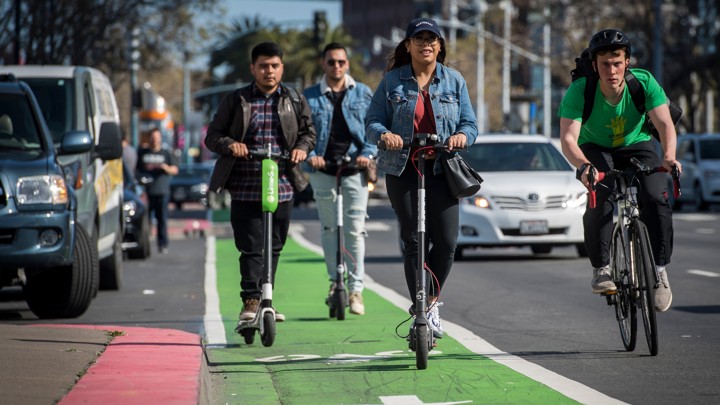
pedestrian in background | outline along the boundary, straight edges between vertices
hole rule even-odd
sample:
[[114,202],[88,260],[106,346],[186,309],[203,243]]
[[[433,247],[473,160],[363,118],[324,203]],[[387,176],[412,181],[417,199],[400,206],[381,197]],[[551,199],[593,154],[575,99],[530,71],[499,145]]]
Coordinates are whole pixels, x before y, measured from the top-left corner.
[[[272,146],[272,152],[290,154],[290,161],[279,160],[279,205],[272,218],[272,281],[275,282],[279,257],[287,238],[294,194],[305,189],[308,184],[299,165],[314,147],[316,135],[306,100],[302,95],[281,83],[283,71],[283,52],[277,44],[263,41],[252,49],[250,70],[255,80],[251,84],[223,97],[216,113],[209,125],[205,142],[209,150],[219,155],[210,182],[210,189],[218,193],[225,187],[230,193],[232,198],[230,218],[236,247],[240,253],[239,263],[241,278],[240,291],[243,307],[239,317],[239,321],[250,321],[255,318],[262,292],[261,286],[268,281],[263,266],[263,217],[261,199],[261,162],[249,159],[249,149],[262,149],[269,142]],[[285,320],[285,316],[275,310],[276,321],[281,322]],[[298,101],[297,107],[293,102],[293,97]]]
[[304,93],[312,112],[312,118],[317,131],[317,142],[314,150],[309,153],[305,166],[313,190],[321,226],[321,236],[327,272],[330,282],[329,298],[334,293],[337,268],[337,212],[336,167],[332,165],[344,157],[350,158],[359,169],[344,169],[339,173],[343,198],[343,224],[344,240],[343,253],[346,257],[350,313],[362,315],[366,312],[362,296],[364,273],[365,239],[367,235],[365,224],[369,194],[367,177],[362,170],[368,168],[377,150],[377,146],[365,137],[364,118],[372,96],[370,88],[364,84],[355,81],[348,73],[350,65],[346,48],[338,43],[330,43],[323,49],[321,63],[324,74],[319,83],[305,89]]
[[163,146],[161,131],[156,127],[148,130],[148,147],[140,150],[137,157],[137,175],[153,179],[146,186],[149,204],[149,213],[156,219],[158,252],[162,254],[167,254],[169,241],[167,227],[171,177],[179,173],[175,157],[168,149]]
[[[432,19],[418,18],[409,23],[404,40],[400,42],[391,56],[388,70],[375,92],[366,119],[367,136],[373,142],[384,141],[387,149],[378,151],[377,169],[386,172],[386,185],[389,198],[400,225],[401,238],[404,245],[404,271],[410,299],[414,302],[416,291],[416,270],[418,266],[418,211],[417,194],[418,174],[411,161],[415,149],[403,145],[411,143],[417,133],[437,134],[440,140],[453,151],[473,144],[477,136],[477,124],[465,81],[459,72],[444,65],[446,54],[446,43],[436,22]],[[435,337],[442,337],[443,332],[438,311],[438,297],[452,267],[459,229],[459,200],[451,195],[437,154],[427,157],[425,175],[427,224],[426,233],[428,246],[426,262],[438,285],[428,284],[428,321]]]
[[135,178],[138,158],[138,153],[134,146],[131,144],[130,139],[131,135],[123,130],[123,136],[122,141],[123,151],[122,158],[123,164],[127,167],[131,174],[132,178]]

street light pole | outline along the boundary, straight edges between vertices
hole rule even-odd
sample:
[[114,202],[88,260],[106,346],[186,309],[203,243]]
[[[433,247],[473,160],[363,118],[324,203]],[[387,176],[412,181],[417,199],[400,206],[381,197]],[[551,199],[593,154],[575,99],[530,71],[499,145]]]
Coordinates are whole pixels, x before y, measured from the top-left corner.
[[482,133],[486,132],[487,126],[485,114],[484,91],[485,65],[484,67],[485,43],[484,15],[487,7],[485,0],[475,0],[475,3],[477,11],[476,33],[477,43],[477,72],[476,70],[477,78],[476,104],[477,112],[478,131]]
[[543,10],[544,17],[543,28],[543,80],[544,84],[543,99],[543,135],[551,139],[551,120],[552,122],[551,99],[551,75],[550,52],[551,41],[550,37],[551,33],[550,28],[550,8],[546,3]]
[[138,90],[138,82],[137,73],[139,69],[139,65],[140,51],[139,53],[140,30],[138,27],[134,27],[131,32],[130,51],[130,68],[131,74],[130,87],[131,95],[130,99],[131,115],[131,121],[130,119],[132,145],[137,148],[139,144],[138,133],[138,112],[136,106],[137,99],[136,98],[136,93]]
[[503,129],[506,130],[509,128],[509,124],[511,111],[510,94],[510,75],[511,53],[510,47],[511,39],[511,24],[512,2],[509,0],[504,0],[502,5],[504,10],[504,36],[505,42],[503,48],[503,61],[502,82],[503,86],[502,99],[503,123]]

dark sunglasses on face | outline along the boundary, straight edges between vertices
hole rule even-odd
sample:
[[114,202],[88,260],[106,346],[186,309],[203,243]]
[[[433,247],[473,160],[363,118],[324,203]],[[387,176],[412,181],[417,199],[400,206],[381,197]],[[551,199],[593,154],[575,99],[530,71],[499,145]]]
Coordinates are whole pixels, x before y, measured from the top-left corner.
[[341,60],[329,59],[327,62],[328,66],[335,66],[337,62],[337,64],[338,66],[343,67],[347,62],[347,60]]

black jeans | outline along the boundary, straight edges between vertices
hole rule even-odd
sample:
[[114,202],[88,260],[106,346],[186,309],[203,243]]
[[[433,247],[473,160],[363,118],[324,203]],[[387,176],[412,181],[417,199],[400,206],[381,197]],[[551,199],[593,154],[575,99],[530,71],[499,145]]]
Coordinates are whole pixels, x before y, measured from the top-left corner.
[[[230,218],[236,247],[241,254],[239,260],[241,279],[240,285],[241,289],[240,296],[243,302],[249,298],[261,298],[262,284],[267,282],[268,277],[263,267],[264,217],[260,202],[249,202],[232,200]],[[280,203],[276,211],[272,216],[272,279],[274,284],[280,253],[286,241],[290,222],[292,207],[292,201]]]
[[157,242],[158,248],[163,248],[167,247],[169,242],[167,225],[168,217],[168,211],[169,195],[165,194],[148,196],[149,210],[149,218],[154,216],[157,222]]
[[[668,198],[667,179],[668,173],[659,172],[646,176],[639,176],[640,186],[638,192],[638,200],[640,208],[640,218],[647,227],[656,265],[665,265],[670,263],[673,246],[672,210]],[[587,208],[583,218],[585,243],[592,266],[601,267],[610,264],[610,243],[612,234],[615,203],[609,200],[610,194],[609,188],[598,186],[596,193],[597,206],[593,209]],[[624,147],[610,149],[587,143],[580,146],[584,154],[599,171],[603,172],[613,168],[621,170],[631,166],[629,159],[634,157],[647,166],[656,167],[661,165],[662,161],[656,152],[652,140]],[[613,188],[613,181],[604,180],[600,183]]]
[[[450,272],[453,263],[459,228],[459,200],[451,196],[443,173],[436,175],[432,173],[432,161],[427,161],[425,170],[426,208],[426,263],[437,279],[438,287],[430,273],[427,279],[427,293],[436,297],[440,293],[432,287],[437,287],[441,290]],[[414,303],[417,287],[416,272],[418,260],[418,200],[417,189],[418,173],[409,161],[401,176],[386,175],[386,185],[389,198],[400,225],[400,233],[404,248],[404,271],[410,299]]]

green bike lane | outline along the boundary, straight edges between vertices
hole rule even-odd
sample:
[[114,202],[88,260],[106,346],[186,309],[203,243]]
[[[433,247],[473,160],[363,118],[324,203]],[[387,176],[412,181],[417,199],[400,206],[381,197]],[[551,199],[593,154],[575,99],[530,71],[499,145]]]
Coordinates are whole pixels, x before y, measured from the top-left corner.
[[409,350],[405,337],[410,326],[407,311],[410,301],[368,279],[363,295],[367,312],[362,316],[348,314],[343,322],[330,318],[324,301],[328,286],[323,257],[311,249],[300,233],[292,232],[281,257],[273,298],[274,305],[288,320],[277,324],[275,343],[264,348],[257,333],[254,344],[246,345],[242,336],[234,332],[240,309],[238,255],[232,240],[209,238],[206,285],[208,300],[205,343],[208,369],[213,382],[214,397],[217,403],[238,404],[528,404],[620,403],[615,399],[510,354],[504,353],[460,326],[444,320],[445,336],[430,353],[427,370],[418,370],[415,365],[415,353]]

